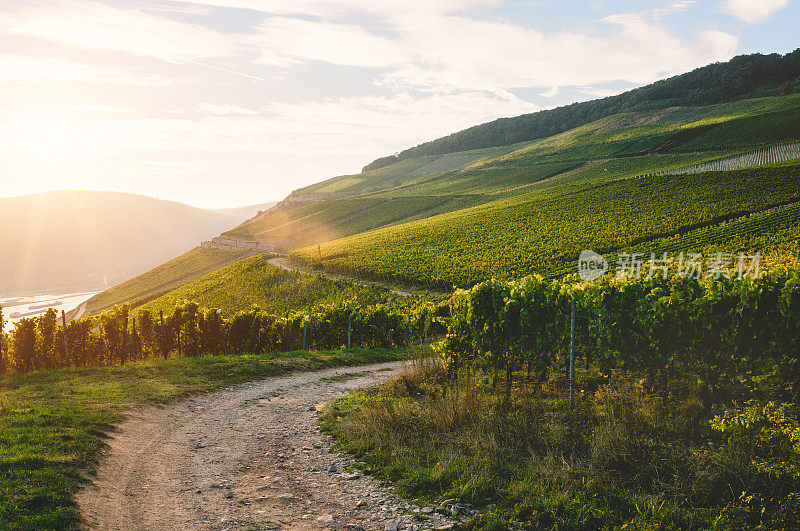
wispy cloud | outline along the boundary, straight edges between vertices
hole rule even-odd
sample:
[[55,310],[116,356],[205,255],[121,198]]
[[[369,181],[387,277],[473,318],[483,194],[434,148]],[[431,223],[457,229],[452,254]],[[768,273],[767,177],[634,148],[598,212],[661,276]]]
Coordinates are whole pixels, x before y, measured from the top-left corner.
[[401,64],[410,57],[408,51],[395,39],[375,34],[359,26],[281,17],[274,17],[266,20],[257,26],[255,34],[246,40],[257,51],[258,55],[256,60],[261,63],[279,66],[283,66],[310,61],[320,61],[340,65],[374,67],[392,67]]
[[0,11],[0,31],[10,34],[20,35],[57,42],[69,46],[89,50],[109,52],[122,52],[136,56],[156,58],[163,61],[177,63],[203,58],[232,56],[237,53],[236,40],[218,31],[203,26],[177,21],[134,8],[123,9],[98,2],[78,0],[44,2],[36,0],[22,4],[18,9],[11,11]]
[[461,12],[470,8],[495,6],[499,4],[500,0],[331,0],[175,0],[179,2],[185,2],[190,4],[245,9],[276,15],[310,15],[322,17],[340,17],[360,13],[365,13],[393,18],[411,14],[420,16]]
[[602,22],[617,27],[611,34],[599,35],[569,32],[550,33],[502,20],[477,19],[459,15],[439,13],[429,17],[397,17],[382,21],[384,26],[381,34],[350,24],[282,17],[270,17],[257,27],[249,41],[258,51],[257,61],[267,64],[284,67],[317,61],[339,65],[372,67],[383,70],[378,79],[383,86],[412,88],[424,91],[485,90],[504,96],[513,88],[537,86],[550,87],[549,95],[555,94],[559,87],[602,83],[618,80],[640,83],[650,82],[667,74],[682,72],[713,61],[729,59],[738,45],[738,39],[732,35],[717,31],[702,31],[690,40],[683,39],[665,29],[659,22],[659,17],[687,9],[693,1],[678,1],[656,12],[619,14],[604,18]]
[[157,12],[166,13],[171,13],[197,15],[209,15],[215,11],[215,6],[206,6],[191,4],[181,5],[183,4],[165,4],[153,3],[147,5],[146,9]]
[[141,85],[162,86],[172,84],[173,80],[162,76],[135,72],[129,69],[113,67],[99,68],[86,64],[53,58],[40,58],[14,54],[0,55],[0,83],[9,82],[48,81],[69,81],[115,83],[130,85]]

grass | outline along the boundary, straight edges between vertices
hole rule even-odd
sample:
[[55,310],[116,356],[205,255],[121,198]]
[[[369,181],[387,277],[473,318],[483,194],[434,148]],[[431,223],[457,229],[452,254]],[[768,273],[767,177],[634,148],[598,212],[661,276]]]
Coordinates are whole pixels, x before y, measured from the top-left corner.
[[95,464],[105,437],[114,424],[122,420],[127,409],[134,405],[163,403],[194,393],[203,392],[299,370],[309,370],[403,359],[407,352],[400,350],[354,350],[345,351],[299,352],[254,356],[249,355],[175,359],[134,363],[121,367],[55,370],[13,375],[0,379],[0,515],[0,526],[3,530],[32,529],[61,529],[78,527],[78,514],[72,497],[85,481],[84,476]]
[[252,254],[249,250],[218,250],[198,247],[178,257],[132,279],[106,290],[87,301],[86,315],[93,315],[120,304],[127,303],[135,307],[164,293],[212,271]]
[[[775,529],[792,529],[800,512],[797,497],[798,479],[757,469],[745,449],[712,430],[700,404],[695,381],[688,375],[671,379],[662,393],[644,388],[637,373],[616,373],[609,378],[591,367],[577,371],[575,408],[569,409],[564,376],[555,373],[540,386],[519,381],[509,407],[484,373],[474,372],[452,381],[439,365],[428,362],[384,385],[336,400],[323,412],[323,429],[337,439],[340,448],[354,454],[366,472],[393,481],[404,495],[420,499],[426,506],[445,499],[457,499],[479,508],[478,516],[464,524],[466,529]],[[739,396],[744,389],[730,389]]]

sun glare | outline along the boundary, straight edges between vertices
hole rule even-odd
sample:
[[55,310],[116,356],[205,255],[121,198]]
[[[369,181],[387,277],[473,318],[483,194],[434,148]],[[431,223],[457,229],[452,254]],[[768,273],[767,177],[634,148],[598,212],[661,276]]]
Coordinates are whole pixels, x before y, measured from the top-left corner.
[[79,155],[84,156],[97,150],[97,136],[87,124],[75,121],[63,116],[33,116],[22,118],[7,124],[8,137],[5,142],[6,148],[21,155],[34,158],[41,162],[56,162],[65,157],[70,158]]

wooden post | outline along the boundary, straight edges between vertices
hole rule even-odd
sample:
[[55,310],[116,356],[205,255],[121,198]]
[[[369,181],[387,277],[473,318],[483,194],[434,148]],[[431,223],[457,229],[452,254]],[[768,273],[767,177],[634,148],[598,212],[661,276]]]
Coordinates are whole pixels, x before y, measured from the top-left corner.
[[225,334],[222,325],[221,309],[217,309],[216,312],[217,317],[220,336],[222,340],[223,354],[227,353],[227,343]]
[[165,360],[168,358],[168,351],[165,347],[166,342],[165,339],[164,321],[163,310],[159,310],[160,322],[160,340],[159,345],[162,350],[162,355]]
[[569,372],[569,398],[570,408],[573,408],[574,367],[575,349],[575,333],[576,311],[576,302],[574,298],[571,301],[570,338],[570,349]]
[[347,348],[350,349],[351,347],[351,343],[352,321],[352,313],[351,311],[348,315],[348,321],[347,342]]
[[359,312],[359,318],[361,322],[361,342],[362,348],[366,348],[365,335],[365,326],[363,318],[361,314]]
[[428,328],[428,319],[427,312],[424,317],[424,333],[423,344],[427,344]]
[[309,320],[309,316],[307,315],[306,315],[304,320],[303,333],[302,350],[304,351],[306,350],[307,334],[307,329]]
[[[64,365],[68,368],[70,365],[70,359],[68,346],[67,335],[67,324],[64,310],[62,310],[63,337],[64,359]],[[0,356],[3,354],[0,352]]]
[[124,366],[127,360],[127,342],[128,320],[129,314],[125,312],[123,320],[122,338],[121,355],[121,365]]
[[[132,318],[132,338],[130,347],[133,349],[138,342],[135,342],[135,338],[139,337],[136,324],[136,317]],[[136,352],[132,350],[131,354],[132,353],[136,357],[131,361],[139,361],[141,356],[141,352]]]

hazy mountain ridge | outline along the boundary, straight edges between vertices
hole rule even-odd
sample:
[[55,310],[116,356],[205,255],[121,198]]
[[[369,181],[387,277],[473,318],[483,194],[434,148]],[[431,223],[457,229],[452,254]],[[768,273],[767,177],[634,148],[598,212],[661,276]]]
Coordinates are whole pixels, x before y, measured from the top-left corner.
[[129,279],[198,245],[202,240],[210,238],[256,214],[258,208],[233,209],[228,213],[202,209],[180,203],[116,192],[80,191],[59,191],[0,199],[0,226],[5,227],[0,236],[0,294],[34,292],[80,291],[104,288],[104,276],[110,285]]

